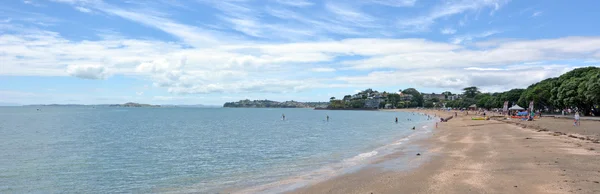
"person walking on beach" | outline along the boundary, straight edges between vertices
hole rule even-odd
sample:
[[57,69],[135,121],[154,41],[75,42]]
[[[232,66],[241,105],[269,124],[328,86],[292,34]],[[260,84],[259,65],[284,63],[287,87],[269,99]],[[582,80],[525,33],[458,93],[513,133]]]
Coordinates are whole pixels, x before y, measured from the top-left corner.
[[574,116],[574,126],[580,126],[580,117],[579,112],[576,112]]

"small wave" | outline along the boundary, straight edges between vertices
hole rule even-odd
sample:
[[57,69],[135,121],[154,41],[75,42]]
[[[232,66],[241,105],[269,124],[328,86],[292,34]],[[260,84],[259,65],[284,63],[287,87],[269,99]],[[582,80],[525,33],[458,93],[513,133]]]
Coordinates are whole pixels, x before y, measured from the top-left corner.
[[349,159],[347,159],[344,161],[351,162],[355,162],[363,160],[367,158],[373,157],[374,156],[378,154],[378,151],[372,151],[370,152],[362,153]]
[[389,144],[377,148],[372,151],[361,153],[353,157],[345,159],[339,162],[323,166],[320,168],[310,172],[290,177],[266,184],[258,185],[233,192],[234,193],[282,193],[288,191],[328,179],[337,175],[339,175],[354,169],[358,169],[362,166],[369,163],[370,160],[392,153],[402,144],[410,140],[411,140],[431,131],[431,121],[416,122],[419,126],[422,123],[429,123],[421,127],[421,128],[426,130],[418,130],[408,135]]
[[389,145],[400,145],[404,142],[408,140],[409,140],[409,138],[410,136],[403,138],[394,142],[391,144]]

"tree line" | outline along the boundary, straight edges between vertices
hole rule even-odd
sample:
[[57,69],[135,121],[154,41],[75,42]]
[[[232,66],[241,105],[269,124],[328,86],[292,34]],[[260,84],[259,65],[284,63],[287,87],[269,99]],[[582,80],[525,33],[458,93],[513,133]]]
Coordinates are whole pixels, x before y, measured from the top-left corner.
[[410,95],[409,99],[396,93],[379,92],[369,89],[360,92],[354,95],[347,95],[342,99],[336,99],[333,96],[330,100],[330,107],[341,108],[363,108],[368,98],[378,95],[382,95],[384,100],[380,103],[379,108],[383,108],[387,105],[396,108],[412,108],[416,107],[435,108],[447,107],[458,108],[467,108],[475,104],[478,108],[489,109],[502,108],[505,101],[509,101],[509,106],[518,105],[527,109],[530,101],[534,101],[534,109],[550,112],[558,111],[569,108],[570,109],[578,110],[585,115],[600,115],[599,109],[600,101],[600,68],[596,67],[586,67],[572,70],[556,78],[549,78],[533,84],[524,89],[513,89],[503,92],[487,93],[483,93],[475,86],[464,88],[461,94],[453,94],[449,91],[443,92],[443,98],[432,98],[424,99],[423,94],[414,88],[410,88],[403,90],[398,90],[404,95]]

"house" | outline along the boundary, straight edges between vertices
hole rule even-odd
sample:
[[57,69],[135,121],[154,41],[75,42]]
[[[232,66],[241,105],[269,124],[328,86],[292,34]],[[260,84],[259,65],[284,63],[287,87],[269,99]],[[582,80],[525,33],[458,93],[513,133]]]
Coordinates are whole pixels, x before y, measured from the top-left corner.
[[447,100],[456,100],[461,98],[461,96],[454,94],[456,95],[451,95],[447,97]]
[[472,105],[468,107],[468,110],[474,111],[477,110],[477,105],[476,104],[472,104]]
[[411,94],[402,94],[401,92],[400,97],[402,101],[411,101],[413,97],[413,95]]
[[445,100],[446,98],[444,94],[434,94],[436,93],[427,94],[423,93],[422,96],[423,94],[423,99],[426,100],[430,100],[436,98],[438,98],[440,100]]
[[366,100],[365,101],[365,106],[363,107],[368,108],[378,108],[381,102],[385,102],[385,100],[381,98],[370,98]]

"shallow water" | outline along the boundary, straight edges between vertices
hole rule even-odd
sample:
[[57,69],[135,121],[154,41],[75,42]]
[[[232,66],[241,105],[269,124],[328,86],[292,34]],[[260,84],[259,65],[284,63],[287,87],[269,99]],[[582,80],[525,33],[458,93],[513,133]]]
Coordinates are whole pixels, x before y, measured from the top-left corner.
[[[306,109],[246,109],[156,108],[60,107],[32,107],[0,107],[0,189],[0,193],[65,193],[166,192],[206,192],[221,188],[250,187],[302,175],[318,177],[323,174],[309,172],[348,170],[355,166],[360,166],[365,159],[383,154],[387,147],[401,144],[401,140],[413,133],[412,127],[421,128],[428,121],[426,117],[400,112],[354,111],[326,111]],[[330,122],[325,121],[326,115],[330,115]],[[394,124],[395,116],[401,121]],[[280,119],[283,112],[287,120]]]

